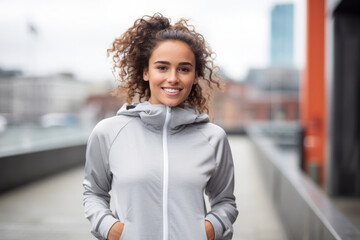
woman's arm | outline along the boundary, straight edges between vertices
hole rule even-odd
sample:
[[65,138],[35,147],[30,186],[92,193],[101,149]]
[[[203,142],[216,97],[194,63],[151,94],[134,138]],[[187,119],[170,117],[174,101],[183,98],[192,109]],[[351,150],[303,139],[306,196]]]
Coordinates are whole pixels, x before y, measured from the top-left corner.
[[205,191],[209,198],[211,209],[205,219],[211,223],[215,231],[215,239],[231,239],[233,234],[233,229],[232,225],[236,220],[238,213],[235,201],[235,197],[233,193],[234,189],[234,173],[232,156],[231,151],[225,132],[223,132],[223,135],[215,147],[216,162],[217,166],[206,187]]
[[111,183],[112,177],[109,169],[108,158],[109,141],[106,137],[102,124],[99,123],[94,129],[90,137],[89,138],[86,153],[85,175],[83,183],[84,189],[84,203],[85,215],[90,221],[92,226],[91,231],[96,238],[101,239],[107,239],[108,233],[111,227],[119,220],[114,217],[110,209],[110,196],[109,192],[111,188]]

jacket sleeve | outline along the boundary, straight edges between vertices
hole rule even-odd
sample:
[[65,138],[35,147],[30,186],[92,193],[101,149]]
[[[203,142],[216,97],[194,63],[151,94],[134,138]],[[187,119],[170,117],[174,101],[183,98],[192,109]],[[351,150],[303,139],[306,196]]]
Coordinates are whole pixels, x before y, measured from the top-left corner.
[[110,196],[109,192],[111,189],[111,183],[112,177],[109,168],[108,156],[109,142],[106,138],[102,129],[101,124],[97,124],[89,138],[86,152],[85,175],[83,185],[85,190],[83,194],[84,196],[83,205],[84,203],[85,217],[92,223],[91,231],[94,236],[99,239],[107,239],[108,232],[114,223],[118,221],[110,210]]
[[215,145],[216,168],[213,174],[207,184],[205,192],[209,197],[211,207],[211,211],[208,212],[205,219],[211,222],[215,231],[215,240],[222,239],[232,239],[233,231],[233,227],[232,225],[236,220],[238,213],[235,201],[235,197],[233,193],[234,189],[234,170],[231,150],[225,132],[223,136],[216,146]]

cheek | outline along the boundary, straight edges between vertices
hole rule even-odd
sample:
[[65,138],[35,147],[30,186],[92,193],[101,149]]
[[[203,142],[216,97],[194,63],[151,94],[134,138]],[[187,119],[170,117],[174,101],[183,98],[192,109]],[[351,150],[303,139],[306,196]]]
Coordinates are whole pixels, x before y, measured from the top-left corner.
[[149,83],[149,85],[155,87],[161,84],[161,80],[160,82],[159,79],[155,78],[150,78]]
[[188,83],[186,83],[190,89],[191,88],[192,88],[193,85],[197,83],[197,78],[194,76],[192,76],[188,78],[186,82]]
[[150,78],[149,82],[148,80],[150,90],[151,92],[155,92],[160,90],[161,82],[163,82],[158,79],[154,78]]
[[194,84],[193,83],[195,82],[191,81],[190,81],[187,86],[186,95],[189,96],[189,95],[193,89],[194,88]]

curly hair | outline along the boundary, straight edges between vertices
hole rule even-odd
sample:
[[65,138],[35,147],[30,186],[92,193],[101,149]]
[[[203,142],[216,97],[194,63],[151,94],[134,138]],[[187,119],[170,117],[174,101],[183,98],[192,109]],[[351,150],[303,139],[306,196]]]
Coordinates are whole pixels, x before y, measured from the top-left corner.
[[119,85],[113,89],[112,94],[118,96],[125,91],[126,95],[126,101],[130,104],[137,96],[141,102],[143,98],[148,101],[151,95],[149,82],[143,80],[143,71],[147,67],[153,50],[158,43],[167,40],[177,40],[182,41],[189,45],[195,56],[195,69],[199,80],[198,84],[194,84],[188,97],[185,102],[196,107],[199,112],[204,112],[209,113],[209,106],[214,88],[221,89],[220,79],[217,74],[218,68],[213,63],[215,53],[213,53],[202,35],[196,32],[193,26],[188,24],[188,20],[181,19],[171,26],[170,19],[163,17],[159,12],[151,16],[147,15],[135,21],[134,25],[113,42],[111,48],[107,49],[107,55],[110,56],[113,62],[113,73],[116,79],[120,81]]

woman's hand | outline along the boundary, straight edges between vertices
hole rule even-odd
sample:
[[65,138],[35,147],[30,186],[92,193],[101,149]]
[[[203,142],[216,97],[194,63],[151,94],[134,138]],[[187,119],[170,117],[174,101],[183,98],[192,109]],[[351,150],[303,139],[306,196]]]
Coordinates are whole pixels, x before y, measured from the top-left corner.
[[211,222],[206,220],[205,223],[205,228],[207,236],[207,239],[210,240],[214,240],[215,238],[215,232],[213,226],[212,226]]
[[108,234],[108,238],[106,239],[111,240],[119,240],[122,234],[124,226],[124,224],[119,221],[114,224],[113,225],[110,230]]

